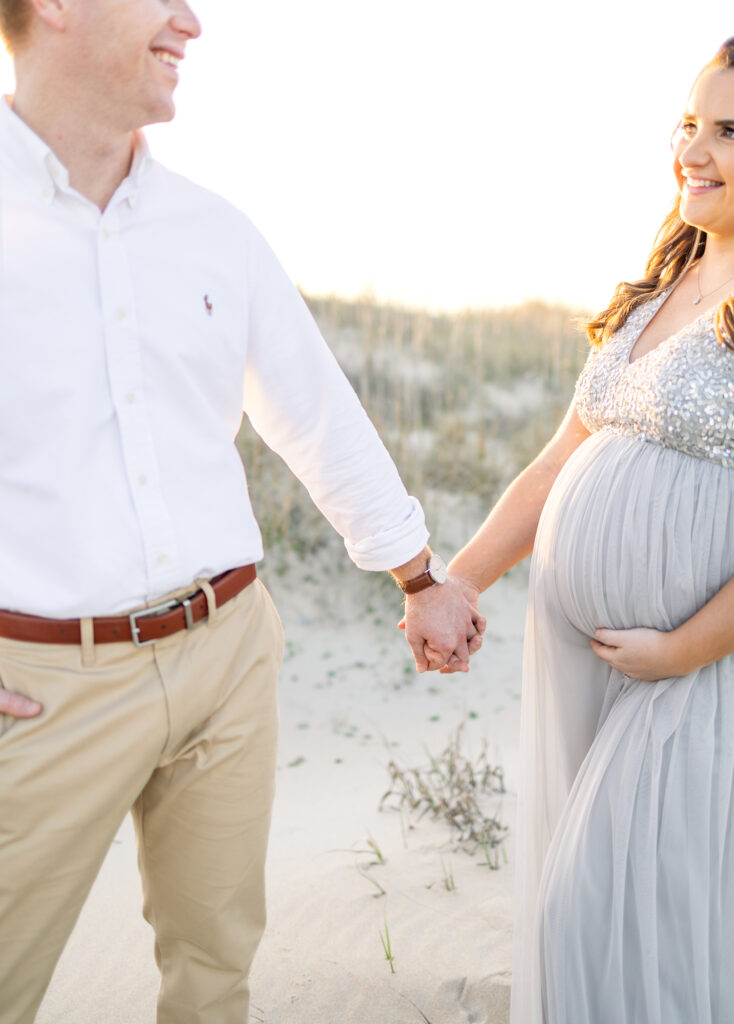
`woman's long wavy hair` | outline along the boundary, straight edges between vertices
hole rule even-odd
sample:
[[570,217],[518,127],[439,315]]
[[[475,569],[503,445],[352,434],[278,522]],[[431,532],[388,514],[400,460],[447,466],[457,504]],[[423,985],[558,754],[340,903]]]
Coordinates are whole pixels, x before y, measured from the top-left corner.
[[[706,246],[706,233],[686,223],[680,216],[680,197],[678,195],[670,212],[659,229],[642,278],[633,282],[620,282],[608,307],[585,325],[588,338],[593,345],[601,345],[624,324],[633,310],[649,299],[676,284],[694,262],[702,256]],[[729,297],[716,309],[715,328],[718,340],[734,351],[734,297]],[[712,61],[707,64],[702,72],[713,68],[734,69],[734,36],[723,44]]]

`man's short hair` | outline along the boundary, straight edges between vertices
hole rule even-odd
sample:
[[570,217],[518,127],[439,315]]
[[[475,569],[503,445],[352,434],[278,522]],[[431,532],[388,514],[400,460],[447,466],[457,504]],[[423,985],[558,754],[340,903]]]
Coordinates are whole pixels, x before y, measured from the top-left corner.
[[12,52],[27,34],[30,25],[32,12],[30,3],[26,0],[0,0],[0,34],[4,40],[8,49]]

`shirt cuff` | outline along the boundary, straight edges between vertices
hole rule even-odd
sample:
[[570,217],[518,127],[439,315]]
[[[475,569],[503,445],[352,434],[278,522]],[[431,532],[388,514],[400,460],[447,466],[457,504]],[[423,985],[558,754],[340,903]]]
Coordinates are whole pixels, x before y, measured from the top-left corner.
[[344,543],[350,558],[360,569],[371,571],[384,571],[393,569],[408,562],[421,552],[426,545],[429,537],[422,508],[417,499],[409,496],[409,512],[400,524],[376,535],[354,541],[346,539]]

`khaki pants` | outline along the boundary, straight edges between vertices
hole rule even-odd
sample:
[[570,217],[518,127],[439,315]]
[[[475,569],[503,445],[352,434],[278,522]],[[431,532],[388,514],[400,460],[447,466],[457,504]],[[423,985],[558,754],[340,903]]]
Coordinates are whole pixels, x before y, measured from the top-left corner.
[[162,974],[158,1011],[158,1024],[244,1024],[248,1019],[248,971],[265,924],[264,865],[274,784],[277,732],[276,683],[282,652],[282,626],[267,591],[257,580],[203,624],[138,650],[131,642],[81,647],[36,644],[0,639],[0,679],[3,685],[40,701],[45,709],[37,719],[19,720],[0,715],[0,1024],[31,1024],[55,966],[109,846],[129,808],[133,808],[144,893],[144,914],[155,931],[155,955]]

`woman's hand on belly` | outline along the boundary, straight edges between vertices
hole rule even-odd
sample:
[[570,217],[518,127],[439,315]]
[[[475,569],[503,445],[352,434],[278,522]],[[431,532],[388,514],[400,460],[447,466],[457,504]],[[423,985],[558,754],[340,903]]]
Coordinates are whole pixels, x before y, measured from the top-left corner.
[[734,576],[690,618],[669,633],[648,628],[635,628],[623,630],[597,629],[590,643],[597,656],[628,676],[646,681],[686,675],[734,653]]
[[694,670],[695,666],[689,666],[680,647],[675,631],[667,632],[640,627],[622,630],[598,628],[590,642],[594,653],[612,667],[633,678],[651,682],[666,678],[684,675]]

